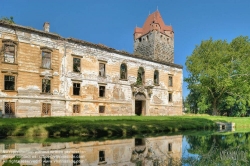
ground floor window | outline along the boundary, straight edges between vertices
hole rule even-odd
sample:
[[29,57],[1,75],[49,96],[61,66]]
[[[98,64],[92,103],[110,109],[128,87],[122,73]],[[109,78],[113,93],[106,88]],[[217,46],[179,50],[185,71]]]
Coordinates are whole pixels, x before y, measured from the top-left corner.
[[42,106],[42,116],[47,116],[45,115],[50,116],[51,114],[51,104],[49,103],[43,103]]
[[73,113],[80,113],[80,105],[73,105]]
[[50,162],[50,157],[42,157],[42,166],[50,166],[51,160]]
[[15,102],[5,102],[5,114],[8,115],[15,115]]
[[78,153],[73,153],[73,166],[81,165],[80,164],[80,154]]
[[105,160],[105,151],[99,151],[99,162],[104,162]]
[[99,113],[105,113],[105,106],[99,106]]

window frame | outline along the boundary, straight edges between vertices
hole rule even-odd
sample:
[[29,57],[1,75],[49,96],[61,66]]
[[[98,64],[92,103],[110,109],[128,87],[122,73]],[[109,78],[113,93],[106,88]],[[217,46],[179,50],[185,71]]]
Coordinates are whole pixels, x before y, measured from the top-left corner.
[[[80,104],[73,104],[72,109],[73,114],[80,114],[81,112],[81,108]],[[75,110],[75,108],[76,108],[76,109]]]
[[[168,87],[173,87],[173,75],[168,75]],[[170,78],[171,78],[171,79],[170,80]]]
[[[51,116],[52,111],[52,107],[51,103],[41,103],[42,105],[41,112],[41,116]],[[45,104],[46,108],[44,107]],[[45,108],[46,110],[43,109]]]
[[[41,56],[41,68],[43,69],[47,69],[52,70],[52,54],[53,50],[47,47],[42,47],[41,50],[41,54],[40,52]],[[50,56],[51,57],[46,59],[50,59],[50,63],[48,68],[45,64],[44,66],[45,62],[44,64],[44,58],[43,53],[46,53],[50,55]]]
[[[97,61],[99,61],[99,65],[98,76],[101,77],[106,77],[106,67],[107,61],[99,60]],[[101,74],[101,63],[104,67],[104,69],[103,74]]]
[[[143,67],[139,67],[137,71],[137,79],[136,83],[139,85],[144,85],[145,83],[145,69]],[[141,77],[141,84],[139,81],[139,70],[142,70],[142,74],[143,74]]]
[[171,102],[172,104],[173,100],[173,92],[168,92],[168,102]]
[[[99,92],[98,90],[99,94],[100,99],[101,98],[105,98],[106,90],[106,86],[102,84],[100,85],[99,86]],[[101,95],[101,87],[104,87],[104,90],[103,95]]]
[[[3,87],[4,91],[15,91],[16,89],[16,75],[9,74],[5,74],[3,79],[4,81],[4,89]],[[14,77],[14,81],[12,82],[14,82],[14,86],[13,89],[6,89],[6,82],[8,80],[5,80],[5,76],[6,77],[10,76],[8,77]],[[10,81],[9,80],[9,82],[10,82]]]
[[[81,57],[77,56],[73,56],[72,59],[73,57],[72,61],[73,59],[72,64],[72,71],[76,73],[81,73]],[[79,69],[80,67],[79,71],[76,71],[74,66],[75,62],[74,64],[74,59],[79,59]]]
[[[7,102],[4,102],[4,114],[10,116],[14,116],[16,112],[16,103],[14,102],[9,102],[11,101]],[[9,110],[7,114],[6,110],[7,111],[6,109],[8,103],[10,105],[8,106],[10,110]],[[13,107],[14,110],[12,110]]]
[[[127,69],[127,64],[126,63],[122,63],[120,66],[120,79],[123,80],[127,80],[128,71],[127,73],[128,70]],[[122,65],[126,66],[125,67],[125,71],[124,78],[122,78],[122,71],[123,73],[122,69]]]
[[[79,82],[73,82],[72,87],[73,88],[72,91],[72,95],[75,96],[81,96],[81,83]],[[75,90],[77,90],[78,89],[78,94],[75,94]],[[76,86],[73,86],[77,84],[79,84],[79,87],[75,87]],[[76,89],[74,88],[78,88]]]
[[[159,72],[160,71],[156,70],[154,72],[154,85],[158,86],[159,84],[159,78],[160,80],[159,76]],[[155,78],[156,77],[158,78]],[[157,80],[157,81],[156,82],[156,80]]]
[[105,112],[105,106],[103,105],[99,105],[99,114],[104,114]]
[[[2,61],[3,63],[12,64],[17,64],[17,42],[13,41],[9,39],[3,39],[2,42],[3,55],[3,59]],[[13,57],[14,61],[12,62],[8,62],[4,59],[6,59],[6,45],[11,46],[15,47],[14,48],[13,55],[14,53]]]
[[[44,78],[46,77],[42,78],[41,82],[42,84],[42,89],[41,87],[42,92],[40,93],[45,94],[51,94],[52,85],[51,87],[52,83],[52,79],[50,78]],[[44,87],[43,80],[49,80],[49,92],[45,92],[47,91],[46,88],[47,90],[47,86],[46,84],[45,91],[44,93]]]

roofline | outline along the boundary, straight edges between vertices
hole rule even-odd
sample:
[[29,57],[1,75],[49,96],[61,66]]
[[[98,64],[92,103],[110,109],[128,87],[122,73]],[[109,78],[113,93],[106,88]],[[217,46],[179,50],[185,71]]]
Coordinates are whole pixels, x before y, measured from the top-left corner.
[[44,36],[48,36],[54,38],[64,40],[75,43],[80,44],[84,46],[88,46],[102,50],[110,52],[115,53],[129,57],[134,58],[141,59],[152,62],[160,64],[178,68],[183,70],[183,66],[181,65],[176,64],[167,62],[163,62],[159,61],[149,58],[143,57],[142,55],[138,54],[132,54],[125,51],[120,51],[110,47],[100,44],[96,44],[81,40],[73,38],[64,38],[57,34],[40,30],[35,29],[30,27],[27,27],[11,23],[9,23],[5,21],[0,21],[0,26],[3,26],[15,29],[19,29],[25,31],[34,32],[40,34]]

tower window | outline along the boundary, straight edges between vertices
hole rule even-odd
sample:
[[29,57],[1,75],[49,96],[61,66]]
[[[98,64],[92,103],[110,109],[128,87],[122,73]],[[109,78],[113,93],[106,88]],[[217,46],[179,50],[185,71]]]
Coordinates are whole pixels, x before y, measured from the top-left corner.
[[154,83],[155,85],[159,85],[159,72],[160,71],[156,70],[154,72]]

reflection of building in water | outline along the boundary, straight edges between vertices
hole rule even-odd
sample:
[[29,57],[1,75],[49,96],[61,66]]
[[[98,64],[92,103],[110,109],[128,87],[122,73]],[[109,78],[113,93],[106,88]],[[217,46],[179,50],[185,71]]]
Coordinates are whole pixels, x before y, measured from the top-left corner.
[[175,159],[179,160],[182,156],[182,135],[176,136],[165,136],[152,138],[134,139],[113,140],[109,140],[101,142],[96,141],[86,142],[78,142],[56,143],[26,143],[4,144],[0,144],[0,164],[3,165],[4,161],[8,159],[8,158],[12,158],[18,155],[22,157],[19,163],[21,163],[21,166],[27,165],[38,166],[57,166],[80,165],[89,165],[93,166],[100,165],[108,165],[137,166],[158,166],[161,162],[170,163]]

